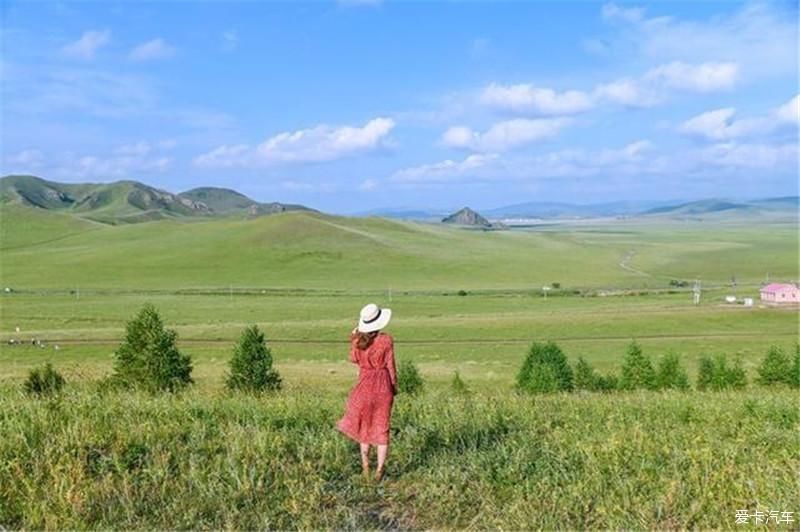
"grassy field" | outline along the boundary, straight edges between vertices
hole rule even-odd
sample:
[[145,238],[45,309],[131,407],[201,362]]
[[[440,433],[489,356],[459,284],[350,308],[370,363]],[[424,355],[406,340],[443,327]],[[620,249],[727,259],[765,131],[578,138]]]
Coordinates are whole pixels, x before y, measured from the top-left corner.
[[798,276],[796,223],[729,223],[719,224],[632,220],[596,225],[562,225],[524,231],[467,231],[446,226],[368,218],[342,218],[313,213],[289,213],[252,219],[225,219],[191,222],[169,220],[121,226],[110,226],[13,205],[0,205],[0,249],[2,253],[2,282],[8,287],[24,289],[176,290],[194,288],[269,288],[333,290],[441,290],[480,289],[534,290],[557,281],[565,288],[667,288],[669,279],[700,279],[710,286],[726,285],[734,275],[740,285],[753,287],[767,278],[795,280]]
[[12,528],[120,528],[127,529],[218,528],[275,529],[363,528],[570,529],[595,528],[735,528],[735,514],[738,509],[796,511],[800,508],[797,483],[800,416],[795,395],[767,390],[732,393],[630,393],[602,397],[579,394],[524,398],[503,390],[454,397],[445,388],[414,398],[401,397],[393,413],[392,449],[387,479],[378,486],[360,481],[355,448],[331,427],[343,408],[345,392],[294,385],[278,395],[262,398],[191,392],[177,397],[105,394],[78,388],[53,401],[31,401],[6,388],[0,394],[0,514],[0,523]]
[[[791,350],[798,339],[798,308],[746,307],[723,303],[735,275],[737,296],[757,297],[760,281],[798,279],[797,224],[724,222],[718,224],[631,220],[599,224],[569,224],[502,232],[468,231],[426,224],[296,213],[257,218],[109,226],[64,215],[0,205],[0,284],[13,290],[0,296],[0,433],[7,435],[0,443],[0,526],[21,528],[734,528],[737,509],[799,511],[800,419],[797,391],[754,385],[755,368],[771,344]],[[393,307],[397,358],[415,360],[426,380],[426,391],[419,397],[398,396],[393,422],[393,445],[388,481],[378,487],[358,481],[356,448],[333,429],[357,370],[346,361],[346,337],[361,306],[370,300]],[[669,351],[679,354],[693,381],[701,354],[740,356],[752,383],[742,392],[652,392],[524,397],[512,392],[513,379],[532,340],[556,340],[573,363],[581,355],[602,372],[618,371],[626,346],[634,338],[654,360]],[[155,304],[168,326],[178,331],[180,348],[193,356],[195,386],[173,398],[100,390],[96,382],[108,375],[126,322],[146,301]],[[243,328],[255,322],[264,330],[286,387],[279,394],[258,398],[226,394],[222,386],[233,343]],[[50,360],[68,378],[62,397],[35,402],[22,394],[21,383],[30,368]],[[690,290],[669,290],[670,279],[693,280],[703,280],[703,303],[692,306]],[[457,369],[473,393],[465,397],[452,394],[449,383]],[[540,287],[557,282],[562,286],[544,298]]]

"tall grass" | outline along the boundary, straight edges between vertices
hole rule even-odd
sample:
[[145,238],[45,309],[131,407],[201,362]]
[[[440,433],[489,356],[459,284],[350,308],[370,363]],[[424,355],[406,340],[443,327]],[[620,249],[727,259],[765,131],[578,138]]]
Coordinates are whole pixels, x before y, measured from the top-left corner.
[[83,383],[50,400],[31,401],[17,388],[0,388],[0,524],[12,528],[385,528],[575,528],[734,527],[735,510],[763,508],[794,511],[800,508],[796,477],[800,464],[800,420],[796,393],[785,388],[716,393],[634,392],[603,396],[579,393],[529,397],[506,391],[488,391],[455,397],[449,389],[432,389],[422,396],[399,395],[394,409],[388,479],[379,486],[361,481],[356,446],[333,429],[344,404],[344,393],[297,388],[293,392],[260,397],[219,395],[193,390],[177,395],[156,396],[121,389],[101,393]]

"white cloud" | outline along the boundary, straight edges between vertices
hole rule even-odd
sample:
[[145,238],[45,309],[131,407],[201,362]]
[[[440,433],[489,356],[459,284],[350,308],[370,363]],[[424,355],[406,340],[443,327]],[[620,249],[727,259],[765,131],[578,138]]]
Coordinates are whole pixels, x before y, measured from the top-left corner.
[[684,122],[679,128],[680,131],[687,134],[703,136],[712,139],[720,140],[737,136],[737,128],[732,127],[731,120],[736,112],[734,108],[723,108],[700,114]]
[[390,181],[401,183],[418,183],[433,182],[454,181],[464,178],[474,178],[483,169],[492,165],[499,157],[495,154],[471,154],[461,161],[446,160],[441,162],[417,166],[403,169],[396,172],[390,177]]
[[781,106],[775,111],[775,115],[778,120],[782,122],[797,124],[800,124],[800,93]]
[[223,50],[228,51],[233,51],[238,47],[239,43],[239,38],[237,30],[225,30],[222,35],[222,46]]
[[622,147],[596,150],[566,149],[535,155],[472,155],[461,161],[448,160],[401,169],[392,175],[389,181],[398,185],[418,185],[478,183],[529,183],[545,179],[600,179],[621,178],[638,181],[645,179],[672,179],[676,175],[704,176],[715,179],[723,177],[752,178],[754,171],[770,175],[794,171],[798,161],[798,147],[792,143],[746,143],[728,142],[677,152],[660,152],[649,140],[637,140]]
[[481,103],[497,109],[524,114],[559,115],[579,113],[590,109],[593,104],[589,95],[583,92],[572,90],[560,93],[548,88],[539,88],[529,84],[503,85],[492,83],[483,90],[480,97]]
[[602,6],[601,14],[605,20],[620,20],[631,23],[639,22],[644,18],[645,10],[642,8],[624,8],[612,3],[607,3]]
[[596,100],[617,104],[629,107],[651,107],[661,102],[662,98],[656,90],[641,83],[640,81],[628,78],[624,78],[605,84],[598,85],[594,90],[593,95]]
[[61,51],[64,55],[76,58],[89,60],[93,58],[98,50],[109,43],[111,39],[111,33],[108,29],[101,31],[85,31],[77,41],[70,43],[62,47]]
[[572,122],[566,118],[549,118],[545,119],[514,119],[496,123],[483,133],[473,131],[469,128],[461,126],[449,128],[442,137],[442,143],[449,147],[464,149],[481,152],[503,152],[524,145],[554,137],[566,126]]
[[743,143],[729,142],[712,145],[697,152],[699,161],[704,165],[740,169],[768,169],[792,166],[796,167],[798,162],[798,146],[794,143],[779,144],[775,145],[760,143]]
[[175,53],[175,49],[162,38],[156,38],[139,45],[132,49],[128,57],[134,61],[145,61],[172,57]]
[[118,156],[102,157],[90,155],[80,157],[72,164],[58,170],[61,175],[67,174],[72,178],[85,178],[116,179],[132,177],[136,177],[141,173],[161,173],[169,169],[173,162],[171,158],[162,156],[151,158],[139,156]]
[[675,61],[652,68],[637,78],[623,78],[596,85],[592,91],[570,90],[560,92],[547,88],[536,87],[530,84],[505,85],[492,83],[483,89],[477,99],[480,103],[494,109],[525,115],[566,115],[584,112],[604,103],[616,104],[631,107],[650,107],[665,101],[671,92],[678,91],[705,93],[732,89],[739,78],[739,66],[734,63],[711,62],[696,64]]
[[29,171],[41,167],[43,162],[43,155],[41,151],[34,149],[26,149],[6,157],[6,163],[11,172],[18,172]]
[[676,61],[655,68],[647,72],[643,79],[649,82],[669,88],[703,93],[730,89],[734,87],[739,74],[739,66],[735,63],[728,63],[713,62],[698,64],[689,64]]
[[365,179],[359,186],[359,190],[366,191],[370,191],[375,189],[379,185],[378,181],[377,181],[373,179]]
[[736,109],[732,108],[723,108],[705,112],[691,118],[682,123],[678,129],[681,133],[699,136],[714,140],[728,140],[750,136],[765,135],[780,129],[788,124],[798,124],[800,112],[800,97],[796,95],[793,99],[773,109],[765,115],[739,119],[735,119]]
[[196,166],[203,167],[216,167],[227,168],[237,166],[247,166],[250,162],[251,151],[250,146],[243,144],[230,146],[226,145],[220,146],[204,154],[198,156],[192,161]]
[[247,145],[221,146],[194,159],[194,165],[207,167],[256,166],[285,163],[302,163],[331,161],[358,154],[372,152],[389,147],[388,137],[395,125],[394,119],[380,117],[369,121],[361,127],[320,125],[313,128],[281,133],[269,138],[254,148]]
[[318,162],[335,160],[355,153],[371,151],[382,147],[387,137],[396,124],[391,118],[376,118],[359,127],[348,126],[334,127],[322,125],[309,129],[281,133],[268,139],[257,147],[258,156],[266,161],[285,162]]
[[762,79],[766,77],[786,75],[795,76],[798,57],[797,46],[798,33],[796,3],[790,2],[781,3],[773,2],[751,1],[729,14],[716,14],[706,20],[685,20],[675,17],[646,17],[643,9],[623,9],[608,3],[602,10],[604,19],[622,22],[624,31],[619,31],[611,44],[620,55],[634,54],[655,61],[727,62],[740,65],[743,76],[749,79]]

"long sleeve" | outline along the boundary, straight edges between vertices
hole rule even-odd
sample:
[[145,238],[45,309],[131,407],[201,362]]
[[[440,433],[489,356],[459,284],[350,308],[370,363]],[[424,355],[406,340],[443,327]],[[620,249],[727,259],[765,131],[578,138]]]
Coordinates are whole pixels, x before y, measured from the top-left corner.
[[386,365],[388,369],[393,390],[394,394],[396,394],[398,390],[397,383],[395,360],[393,346],[393,341],[390,337],[387,347],[386,356]]

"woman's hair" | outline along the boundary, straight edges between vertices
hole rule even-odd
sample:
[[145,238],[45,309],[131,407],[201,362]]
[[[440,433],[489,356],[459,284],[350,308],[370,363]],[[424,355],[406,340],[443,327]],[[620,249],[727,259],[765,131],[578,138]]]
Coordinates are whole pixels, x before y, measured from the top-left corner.
[[378,335],[379,331],[373,331],[368,333],[358,332],[356,333],[357,337],[356,345],[360,350],[364,350],[368,348],[373,342]]

